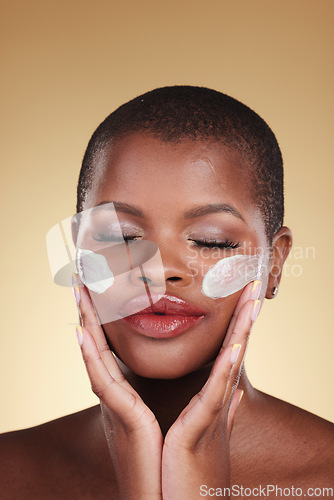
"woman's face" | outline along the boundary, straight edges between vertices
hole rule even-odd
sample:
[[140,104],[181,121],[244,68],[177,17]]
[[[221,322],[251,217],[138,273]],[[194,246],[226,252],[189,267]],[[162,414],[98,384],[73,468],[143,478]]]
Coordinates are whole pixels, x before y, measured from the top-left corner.
[[[217,142],[204,142],[186,141],[176,144],[165,142],[148,135],[138,133],[117,140],[101,154],[96,166],[94,182],[83,209],[87,209],[104,202],[120,202],[137,209],[142,215],[131,214],[127,211],[117,210],[119,222],[126,235],[155,242],[159,246],[165,278],[166,294],[181,298],[204,312],[202,319],[176,337],[158,338],[143,335],[126,320],[118,320],[104,325],[105,334],[118,357],[133,371],[142,376],[154,378],[176,378],[196,370],[214,360],[221,346],[234,309],[242,290],[226,297],[214,300],[204,295],[201,290],[204,275],[219,259],[240,253],[254,253],[267,247],[263,218],[250,193],[251,180],[237,155]],[[261,278],[264,286],[269,278],[265,268]],[[225,247],[212,247],[212,241]],[[204,245],[211,241],[211,246]]]

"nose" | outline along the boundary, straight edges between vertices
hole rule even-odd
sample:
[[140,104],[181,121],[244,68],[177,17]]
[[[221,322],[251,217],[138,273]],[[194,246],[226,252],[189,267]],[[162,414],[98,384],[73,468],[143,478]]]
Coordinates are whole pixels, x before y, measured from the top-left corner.
[[137,286],[142,286],[146,284],[154,291],[160,292],[156,289],[163,287],[171,289],[176,288],[184,288],[190,286],[193,281],[193,275],[188,267],[185,259],[182,259],[182,252],[172,248],[168,245],[161,246],[156,245],[156,251],[152,258],[133,268],[131,274],[131,284]]

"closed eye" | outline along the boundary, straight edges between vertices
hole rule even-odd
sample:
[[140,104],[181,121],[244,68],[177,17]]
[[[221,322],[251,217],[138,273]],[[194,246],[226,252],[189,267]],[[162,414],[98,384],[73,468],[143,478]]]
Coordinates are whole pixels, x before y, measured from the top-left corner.
[[222,241],[212,240],[202,239],[204,240],[196,240],[192,239],[188,241],[190,241],[194,242],[196,246],[200,246],[210,248],[225,248],[234,249],[239,247],[241,243],[237,242],[235,243],[229,240]]
[[[240,246],[240,242],[233,242],[230,240],[219,241],[214,239],[204,239],[200,240],[190,239],[187,241],[191,241],[195,244],[193,245],[212,249],[217,248],[235,249]],[[125,235],[118,235],[114,233],[107,234],[100,232],[96,234],[92,233],[92,237],[95,241],[104,242],[112,242],[135,241],[142,236],[134,235],[132,236],[124,234]]]
[[124,241],[133,241],[140,237],[138,236],[131,236],[115,234],[113,233],[107,234],[100,232],[99,231],[96,235],[92,233],[92,237],[95,241],[104,242],[120,242],[120,243]]

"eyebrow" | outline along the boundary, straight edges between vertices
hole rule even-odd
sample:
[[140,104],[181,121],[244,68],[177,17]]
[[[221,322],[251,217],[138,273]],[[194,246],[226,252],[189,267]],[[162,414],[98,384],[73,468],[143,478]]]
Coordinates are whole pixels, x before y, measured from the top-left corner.
[[138,216],[140,217],[144,217],[144,214],[142,210],[137,207],[134,206],[127,203],[114,201],[113,202],[109,201],[103,201],[96,205],[97,207],[102,205],[109,204],[113,204],[110,206],[110,210],[113,210],[114,207],[116,210],[131,214],[132,215]]
[[[232,205],[225,203],[217,203],[215,204],[201,205],[188,210],[184,214],[184,219],[190,219],[214,213],[227,213],[233,215],[241,220],[246,223],[245,219],[237,209]],[[140,217],[145,217],[143,211],[137,207],[134,206],[127,203],[115,201],[114,202],[106,201],[102,201],[97,206],[113,203],[113,205],[116,210]]]
[[187,219],[198,217],[213,213],[228,213],[240,219],[244,222],[246,222],[244,218],[238,210],[233,206],[229,204],[225,203],[217,203],[215,204],[210,204],[202,206],[195,207],[189,210],[184,213],[184,217]]

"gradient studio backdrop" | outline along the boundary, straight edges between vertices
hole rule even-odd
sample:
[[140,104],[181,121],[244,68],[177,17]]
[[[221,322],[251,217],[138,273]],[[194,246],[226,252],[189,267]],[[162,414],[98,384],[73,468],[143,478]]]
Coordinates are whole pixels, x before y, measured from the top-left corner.
[[113,1],[21,1],[6,4],[2,9],[1,44],[2,57],[1,98],[1,313],[0,364],[1,397],[0,432],[35,425],[98,404],[98,399],[92,394],[75,337],[76,309],[71,290],[53,285],[47,260],[45,236],[51,226],[74,213],[76,185],[82,156],[90,135],[103,118],[122,103],[147,90],[170,84],[191,84],[208,86],[227,93],[246,103],[264,117],[277,135],[285,161],[286,211],[285,223],[293,229],[296,252],[289,262],[277,299],[266,302],[254,328],[246,364],[250,380],[258,388],[330,420],[334,417],[332,397],[334,340],[333,331],[333,196],[332,138],[333,134],[333,40],[334,4],[332,0],[308,0],[170,1],[117,2]]

